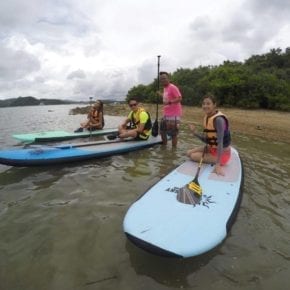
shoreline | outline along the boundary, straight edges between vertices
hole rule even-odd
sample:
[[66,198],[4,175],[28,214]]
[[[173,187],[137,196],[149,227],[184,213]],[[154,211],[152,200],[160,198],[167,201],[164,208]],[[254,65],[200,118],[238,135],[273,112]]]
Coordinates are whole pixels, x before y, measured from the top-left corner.
[[[276,142],[276,141],[290,144],[290,113],[286,112],[265,110],[248,110],[232,108],[226,108],[220,107],[219,110],[223,112],[229,119],[231,132],[234,134],[241,134],[254,137],[260,137],[269,141]],[[200,129],[202,125],[203,115],[202,107],[182,106],[183,110],[183,114],[181,120],[181,125],[185,125],[193,123]],[[127,104],[123,103],[117,103],[113,104],[104,104],[104,114],[114,116],[127,116],[130,110]],[[152,122],[154,122],[156,115],[156,104],[141,104],[151,115]],[[87,114],[88,106],[80,108],[79,107],[74,110],[74,114]],[[158,105],[158,115],[160,120],[162,113],[162,105]]]
[[[250,110],[227,108],[219,107],[220,111],[227,115],[229,119],[231,131],[235,134],[236,133],[254,137],[260,137],[269,141],[277,141],[279,142],[290,143],[290,112],[285,112],[265,110]],[[203,118],[203,113],[201,107],[183,106],[182,124],[194,123],[199,127],[201,127]],[[127,104],[104,104],[104,114],[115,116],[126,116],[130,110]],[[156,104],[144,104],[142,105],[151,115],[152,121],[154,122],[156,115]],[[158,115],[160,120],[162,113],[162,105],[158,105]]]

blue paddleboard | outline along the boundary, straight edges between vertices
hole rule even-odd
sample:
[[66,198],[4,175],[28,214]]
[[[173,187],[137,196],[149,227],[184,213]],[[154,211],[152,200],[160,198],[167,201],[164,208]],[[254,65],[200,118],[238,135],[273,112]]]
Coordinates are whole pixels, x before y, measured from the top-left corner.
[[214,167],[209,164],[203,164],[199,175],[198,180],[203,192],[201,199],[196,205],[183,203],[177,200],[177,194],[184,186],[192,181],[196,173],[198,165],[197,162],[187,161],[178,167],[162,179],[141,196],[137,201],[133,203],[126,213],[123,224],[123,229],[129,240],[139,247],[157,255],[187,258],[205,253],[217,246],[225,239],[233,223],[240,205],[242,193],[241,189],[243,177],[243,171],[242,164],[236,149],[231,148],[231,159],[227,165],[223,167],[226,176],[219,176],[212,172]]
[[155,137],[151,136],[148,140],[144,141],[128,140],[121,140],[119,139],[112,141],[85,142],[77,144],[63,144],[51,146],[39,145],[30,145],[26,148],[20,149],[16,149],[0,150],[0,164],[3,164],[13,166],[20,166],[24,167],[29,166],[38,166],[59,164],[86,160],[96,158],[100,158],[116,154],[120,154],[153,146],[162,143],[161,137],[159,136]]

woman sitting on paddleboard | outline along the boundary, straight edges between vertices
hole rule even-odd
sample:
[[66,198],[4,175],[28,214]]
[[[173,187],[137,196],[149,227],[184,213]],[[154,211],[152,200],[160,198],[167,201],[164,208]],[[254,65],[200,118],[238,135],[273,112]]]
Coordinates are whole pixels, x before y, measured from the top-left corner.
[[92,106],[90,111],[88,114],[87,119],[86,121],[81,123],[81,127],[74,132],[78,133],[76,132],[82,132],[84,128],[85,129],[92,131],[103,129],[104,125],[103,107],[103,103],[99,100],[97,100],[95,104]]
[[196,128],[193,124],[190,124],[189,127],[193,134],[201,140],[207,144],[205,152],[204,151],[204,147],[198,147],[187,151],[187,156],[191,158],[194,161],[198,162],[203,157],[204,163],[211,163],[215,164],[214,172],[219,175],[224,175],[222,168],[230,159],[231,155],[231,148],[230,150],[231,139],[229,127],[229,123],[227,118],[224,114],[217,110],[217,103],[215,98],[212,94],[208,94],[203,97],[202,104],[202,108],[205,114],[203,124],[204,130],[202,135],[195,132]]

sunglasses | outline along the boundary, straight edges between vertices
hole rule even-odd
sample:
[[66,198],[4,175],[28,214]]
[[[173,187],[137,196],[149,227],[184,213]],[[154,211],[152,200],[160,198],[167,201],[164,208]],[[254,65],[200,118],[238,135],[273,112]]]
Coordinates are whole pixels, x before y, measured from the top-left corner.
[[132,103],[134,104],[129,104],[130,108],[131,107],[137,106],[137,103]]

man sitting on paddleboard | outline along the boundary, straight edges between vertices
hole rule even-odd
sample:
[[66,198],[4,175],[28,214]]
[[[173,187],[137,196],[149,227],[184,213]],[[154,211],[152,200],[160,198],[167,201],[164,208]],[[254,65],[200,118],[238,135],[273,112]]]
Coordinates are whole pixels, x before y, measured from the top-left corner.
[[147,140],[151,134],[152,122],[151,123],[150,113],[146,112],[144,108],[140,107],[136,98],[130,98],[128,102],[128,104],[131,109],[131,111],[126,119],[125,119],[123,123],[119,125],[118,129],[119,131],[119,137],[122,138],[134,137],[137,140]]
[[197,134],[195,131],[195,127],[192,123],[188,126],[194,135],[207,144],[206,149],[203,156],[204,147],[204,146],[195,148],[187,151],[187,156],[191,158],[194,161],[198,162],[202,157],[205,163],[211,163],[215,164],[214,170],[213,172],[219,175],[224,175],[224,173],[221,166],[225,165],[230,159],[231,155],[231,148],[230,150],[231,139],[229,127],[229,123],[227,118],[224,114],[217,110],[217,104],[216,100],[214,96],[210,94],[203,96],[202,107],[205,114],[203,123],[204,127],[204,135]]

